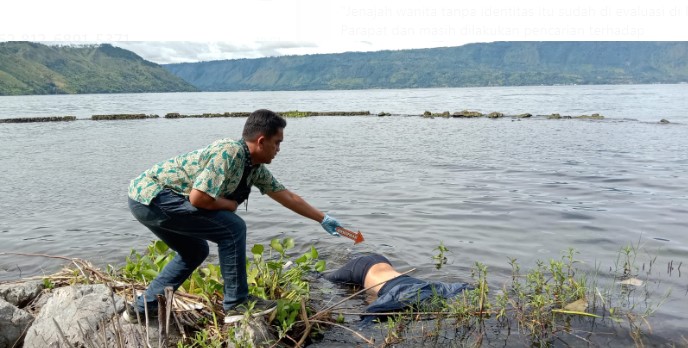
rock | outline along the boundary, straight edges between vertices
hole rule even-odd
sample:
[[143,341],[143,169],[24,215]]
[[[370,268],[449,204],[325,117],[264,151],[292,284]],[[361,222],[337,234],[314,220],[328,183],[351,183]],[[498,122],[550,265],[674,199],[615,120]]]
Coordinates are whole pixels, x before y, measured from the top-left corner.
[[27,281],[29,282],[15,283],[9,283],[0,285],[0,298],[20,308],[25,307],[28,303],[34,299],[40,294],[44,287],[43,283],[40,281]]
[[266,346],[278,340],[274,334],[270,332],[270,326],[262,316],[248,320],[243,320],[237,323],[234,329],[234,337],[227,342],[228,347],[242,347],[246,346],[261,347]]
[[486,116],[489,118],[500,118],[504,116],[504,114],[500,112],[492,112]]
[[556,113],[554,113],[546,117],[549,119],[560,119],[562,118],[560,114]]
[[532,114],[528,113],[525,113],[517,115],[518,118],[528,118],[532,117]]
[[121,312],[124,307],[124,301],[118,296],[114,295],[115,304],[112,300],[113,296],[109,288],[101,283],[96,285],[78,285],[60,288],[44,295],[50,297],[41,309],[34,322],[27,332],[24,343],[24,348],[43,347],[52,345],[67,346],[57,329],[56,322],[65,337],[73,346],[88,346],[84,340],[96,336],[102,322],[107,322],[117,313]]
[[16,307],[10,303],[1,299],[0,300],[0,348],[19,347],[22,345],[15,345],[15,343],[22,335],[25,330],[31,323],[33,319],[32,315],[25,311]]
[[472,111],[464,110],[460,112],[454,112],[452,115],[452,117],[480,117],[485,116],[481,113],[476,111]]
[[[151,347],[157,347],[160,340],[159,324],[158,320],[149,321],[148,330],[147,334],[145,324],[140,325],[133,323],[128,323],[123,320],[118,320],[121,326],[121,330],[119,330],[119,336],[122,337],[122,346],[125,348],[133,348],[146,347],[149,343]],[[168,347],[173,343],[180,341],[182,338],[175,324],[173,318],[170,318],[169,336],[167,338]],[[114,325],[110,324],[107,330],[107,343],[103,345],[97,345],[95,346],[114,347],[120,346],[117,341],[118,334],[112,329]]]
[[384,116],[389,116],[392,114],[385,112],[381,112],[376,115],[381,117]]
[[663,124],[667,124],[671,123],[669,121],[665,119],[661,119],[659,122],[659,123]]

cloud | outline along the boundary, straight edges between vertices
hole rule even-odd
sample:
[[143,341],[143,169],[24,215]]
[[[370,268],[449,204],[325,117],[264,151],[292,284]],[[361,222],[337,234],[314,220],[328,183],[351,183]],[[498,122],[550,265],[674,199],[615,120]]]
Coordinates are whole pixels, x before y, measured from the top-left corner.
[[121,42],[111,42],[115,46],[132,51],[145,59],[160,64],[204,61],[275,56],[290,54],[305,54],[317,52],[319,46],[313,42],[299,41],[262,41],[247,43],[212,42],[164,41],[125,41]]

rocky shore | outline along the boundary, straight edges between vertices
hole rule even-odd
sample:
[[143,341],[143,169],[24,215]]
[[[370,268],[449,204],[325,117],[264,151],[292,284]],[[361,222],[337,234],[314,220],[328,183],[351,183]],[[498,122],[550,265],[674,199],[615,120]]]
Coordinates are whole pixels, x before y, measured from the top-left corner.
[[[122,318],[121,314],[125,309],[125,295],[128,289],[134,290],[135,284],[109,283],[105,275],[85,261],[74,259],[73,264],[77,267],[52,276],[0,283],[0,348],[87,347],[110,347],[127,348],[150,347],[173,347],[193,334],[186,329],[191,321],[203,320],[201,314],[208,309],[200,304],[192,305],[169,292],[170,302],[163,297],[159,297],[160,311],[156,316],[164,320],[140,318],[141,323],[129,323]],[[257,347],[276,340],[264,318],[259,317],[247,320],[236,326],[236,335],[244,342],[251,342]],[[226,342],[228,347],[235,347],[231,342]]]

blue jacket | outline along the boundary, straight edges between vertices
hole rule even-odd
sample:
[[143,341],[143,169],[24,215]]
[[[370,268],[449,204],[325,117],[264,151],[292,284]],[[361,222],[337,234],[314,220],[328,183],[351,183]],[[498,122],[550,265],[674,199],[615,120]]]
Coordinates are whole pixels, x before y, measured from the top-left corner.
[[[385,313],[399,311],[406,308],[417,308],[434,296],[438,296],[445,299],[449,300],[455,297],[465,290],[474,288],[466,283],[454,283],[428,282],[407,276],[401,276],[387,282],[378,293],[378,298],[371,305],[367,307],[366,312],[373,313]],[[373,314],[363,316],[364,322],[370,322],[377,317]]]

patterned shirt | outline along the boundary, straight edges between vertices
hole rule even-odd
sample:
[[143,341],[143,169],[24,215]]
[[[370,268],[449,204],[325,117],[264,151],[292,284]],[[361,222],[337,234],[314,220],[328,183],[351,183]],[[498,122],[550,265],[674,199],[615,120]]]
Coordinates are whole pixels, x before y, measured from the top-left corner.
[[[143,204],[148,205],[163,189],[168,188],[178,193],[188,196],[193,188],[204,192],[214,198],[223,197],[231,193],[237,188],[242,176],[245,164],[250,162],[249,154],[242,140],[222,139],[214,142],[205,148],[189,152],[159,163],[147,170],[131,181],[128,193],[130,198]],[[284,190],[284,186],[278,182],[264,165],[260,164],[254,167],[247,181],[249,186],[256,186],[262,194]]]

